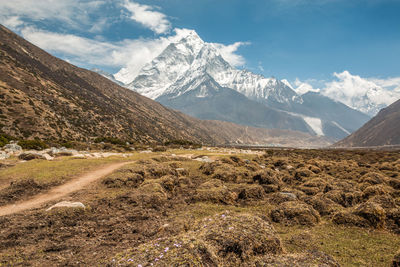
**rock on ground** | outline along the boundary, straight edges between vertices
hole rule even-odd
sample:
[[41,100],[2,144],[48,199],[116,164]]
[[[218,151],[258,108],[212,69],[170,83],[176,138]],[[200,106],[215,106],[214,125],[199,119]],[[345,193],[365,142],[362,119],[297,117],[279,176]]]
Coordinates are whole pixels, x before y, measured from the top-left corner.
[[49,211],[55,208],[81,208],[85,209],[85,205],[84,204],[80,202],[76,202],[62,201],[52,206],[45,210],[48,211]]

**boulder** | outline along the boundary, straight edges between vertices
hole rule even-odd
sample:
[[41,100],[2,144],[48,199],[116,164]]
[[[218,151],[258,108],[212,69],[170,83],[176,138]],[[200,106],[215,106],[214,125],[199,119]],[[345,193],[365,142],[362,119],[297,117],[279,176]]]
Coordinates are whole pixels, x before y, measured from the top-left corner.
[[63,156],[72,156],[78,154],[78,151],[73,149],[68,149],[64,147],[59,148],[52,147],[48,153],[52,156],[54,157]]
[[8,144],[6,145],[2,148],[9,152],[13,152],[22,151],[22,147],[16,144]]
[[209,163],[213,162],[215,161],[211,159],[207,156],[204,156],[199,158],[193,159],[197,161]]
[[55,158],[46,153],[43,153],[42,156],[47,160],[52,160]]
[[55,208],[81,208],[85,209],[86,208],[84,204],[80,202],[74,202],[66,201],[62,201],[52,206],[45,210],[48,211],[49,211]]
[[46,157],[42,154],[35,151],[27,151],[19,155],[18,159],[29,161],[29,160],[40,159],[46,160]]
[[11,156],[9,154],[3,151],[0,151],[0,160],[3,160],[8,158]]

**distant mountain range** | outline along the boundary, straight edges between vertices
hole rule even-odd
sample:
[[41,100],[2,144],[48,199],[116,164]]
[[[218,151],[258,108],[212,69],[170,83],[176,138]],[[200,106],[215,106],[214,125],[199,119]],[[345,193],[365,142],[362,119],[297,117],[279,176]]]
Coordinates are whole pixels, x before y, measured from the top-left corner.
[[187,36],[175,43],[170,43],[166,49],[152,61],[144,66],[134,80],[125,86],[164,105],[201,119],[217,119],[249,126],[300,131],[314,135],[331,137],[337,140],[345,137],[360,127],[369,120],[369,116],[332,99],[317,93],[297,94],[286,80],[279,80],[275,78],[267,78],[247,71],[234,68],[223,58],[213,44],[205,42],[192,30]]
[[123,87],[103,77],[113,78],[105,73],[100,75],[91,71],[74,66],[47,53],[0,25],[0,131],[19,138],[31,139],[36,138],[54,140],[77,140],[88,141],[94,138],[110,136],[129,141],[145,143],[162,142],[170,140],[181,139],[207,144],[275,144],[289,146],[323,146],[329,144],[328,139],[312,136],[304,133],[284,130],[271,130],[241,126],[233,123],[216,121],[203,121],[165,107],[159,103]]
[[358,130],[343,140],[334,145],[340,147],[360,147],[383,146],[400,145],[400,99],[398,101],[387,107],[383,109],[373,118],[362,127]]

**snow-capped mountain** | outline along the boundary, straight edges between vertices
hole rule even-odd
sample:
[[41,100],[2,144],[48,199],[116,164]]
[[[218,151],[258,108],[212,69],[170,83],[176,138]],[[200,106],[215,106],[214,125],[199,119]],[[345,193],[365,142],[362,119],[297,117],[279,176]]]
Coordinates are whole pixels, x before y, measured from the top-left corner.
[[393,103],[400,98],[400,92],[393,90],[391,91],[384,88],[373,81],[362,78],[356,75],[353,75],[347,71],[343,71],[342,73],[333,73],[338,80],[328,83],[326,88],[322,93],[327,96],[343,103],[355,109],[372,116],[376,115],[382,108],[384,108]]
[[265,128],[273,128],[295,130],[314,134],[313,129],[300,117],[291,115],[286,112],[274,109],[250,99],[235,90],[220,86],[207,72],[200,71],[184,75],[175,83],[169,87],[165,93],[156,99],[160,103],[201,119],[229,121],[244,125]]
[[[344,124],[340,118],[331,121],[329,116],[321,116],[319,109],[313,110],[313,105],[305,106],[303,97],[295,92],[288,81],[274,78],[267,78],[247,71],[234,68],[225,60],[214,45],[203,41],[195,31],[191,31],[180,40],[169,44],[165,50],[149,63],[145,65],[133,81],[125,86],[141,94],[158,101],[165,105],[203,119],[220,119],[253,126],[296,130],[339,138],[345,137],[368,120],[368,116],[361,120],[359,112],[348,108]],[[330,112],[341,115],[342,106],[332,104]],[[225,106],[225,111],[213,105]],[[326,97],[325,101],[333,101]],[[351,127],[347,127],[349,119]],[[229,111],[232,116],[226,116]],[[227,105],[231,105],[230,109]]]
[[287,104],[294,102],[301,103],[301,98],[289,87],[282,82],[274,78],[266,78],[260,75],[257,75],[245,70],[239,70],[231,66],[228,62],[223,59],[221,55],[213,44],[204,42],[195,31],[191,31],[187,36],[176,43],[172,43],[157,57],[151,62],[144,66],[137,77],[127,87],[132,89],[150,98],[155,99],[167,92],[169,87],[184,75],[197,75],[198,72],[206,72],[218,83],[222,86],[233,89],[253,100]]

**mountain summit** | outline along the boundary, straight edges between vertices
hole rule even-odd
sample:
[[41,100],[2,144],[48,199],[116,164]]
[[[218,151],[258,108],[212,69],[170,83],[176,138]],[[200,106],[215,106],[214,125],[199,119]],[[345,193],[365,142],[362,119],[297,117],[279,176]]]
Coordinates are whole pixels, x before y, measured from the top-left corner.
[[[217,119],[255,127],[297,130],[316,135],[323,135],[337,139],[343,138],[360,127],[369,120],[368,116],[322,95],[315,97],[298,95],[286,80],[280,80],[273,77],[267,78],[245,70],[236,69],[225,60],[215,45],[211,43],[204,42],[195,31],[189,31],[187,35],[176,42],[172,42],[155,58],[143,67],[133,81],[125,86],[145,96],[158,101],[164,105],[202,119]],[[323,107],[310,101],[316,101],[325,103]]]

